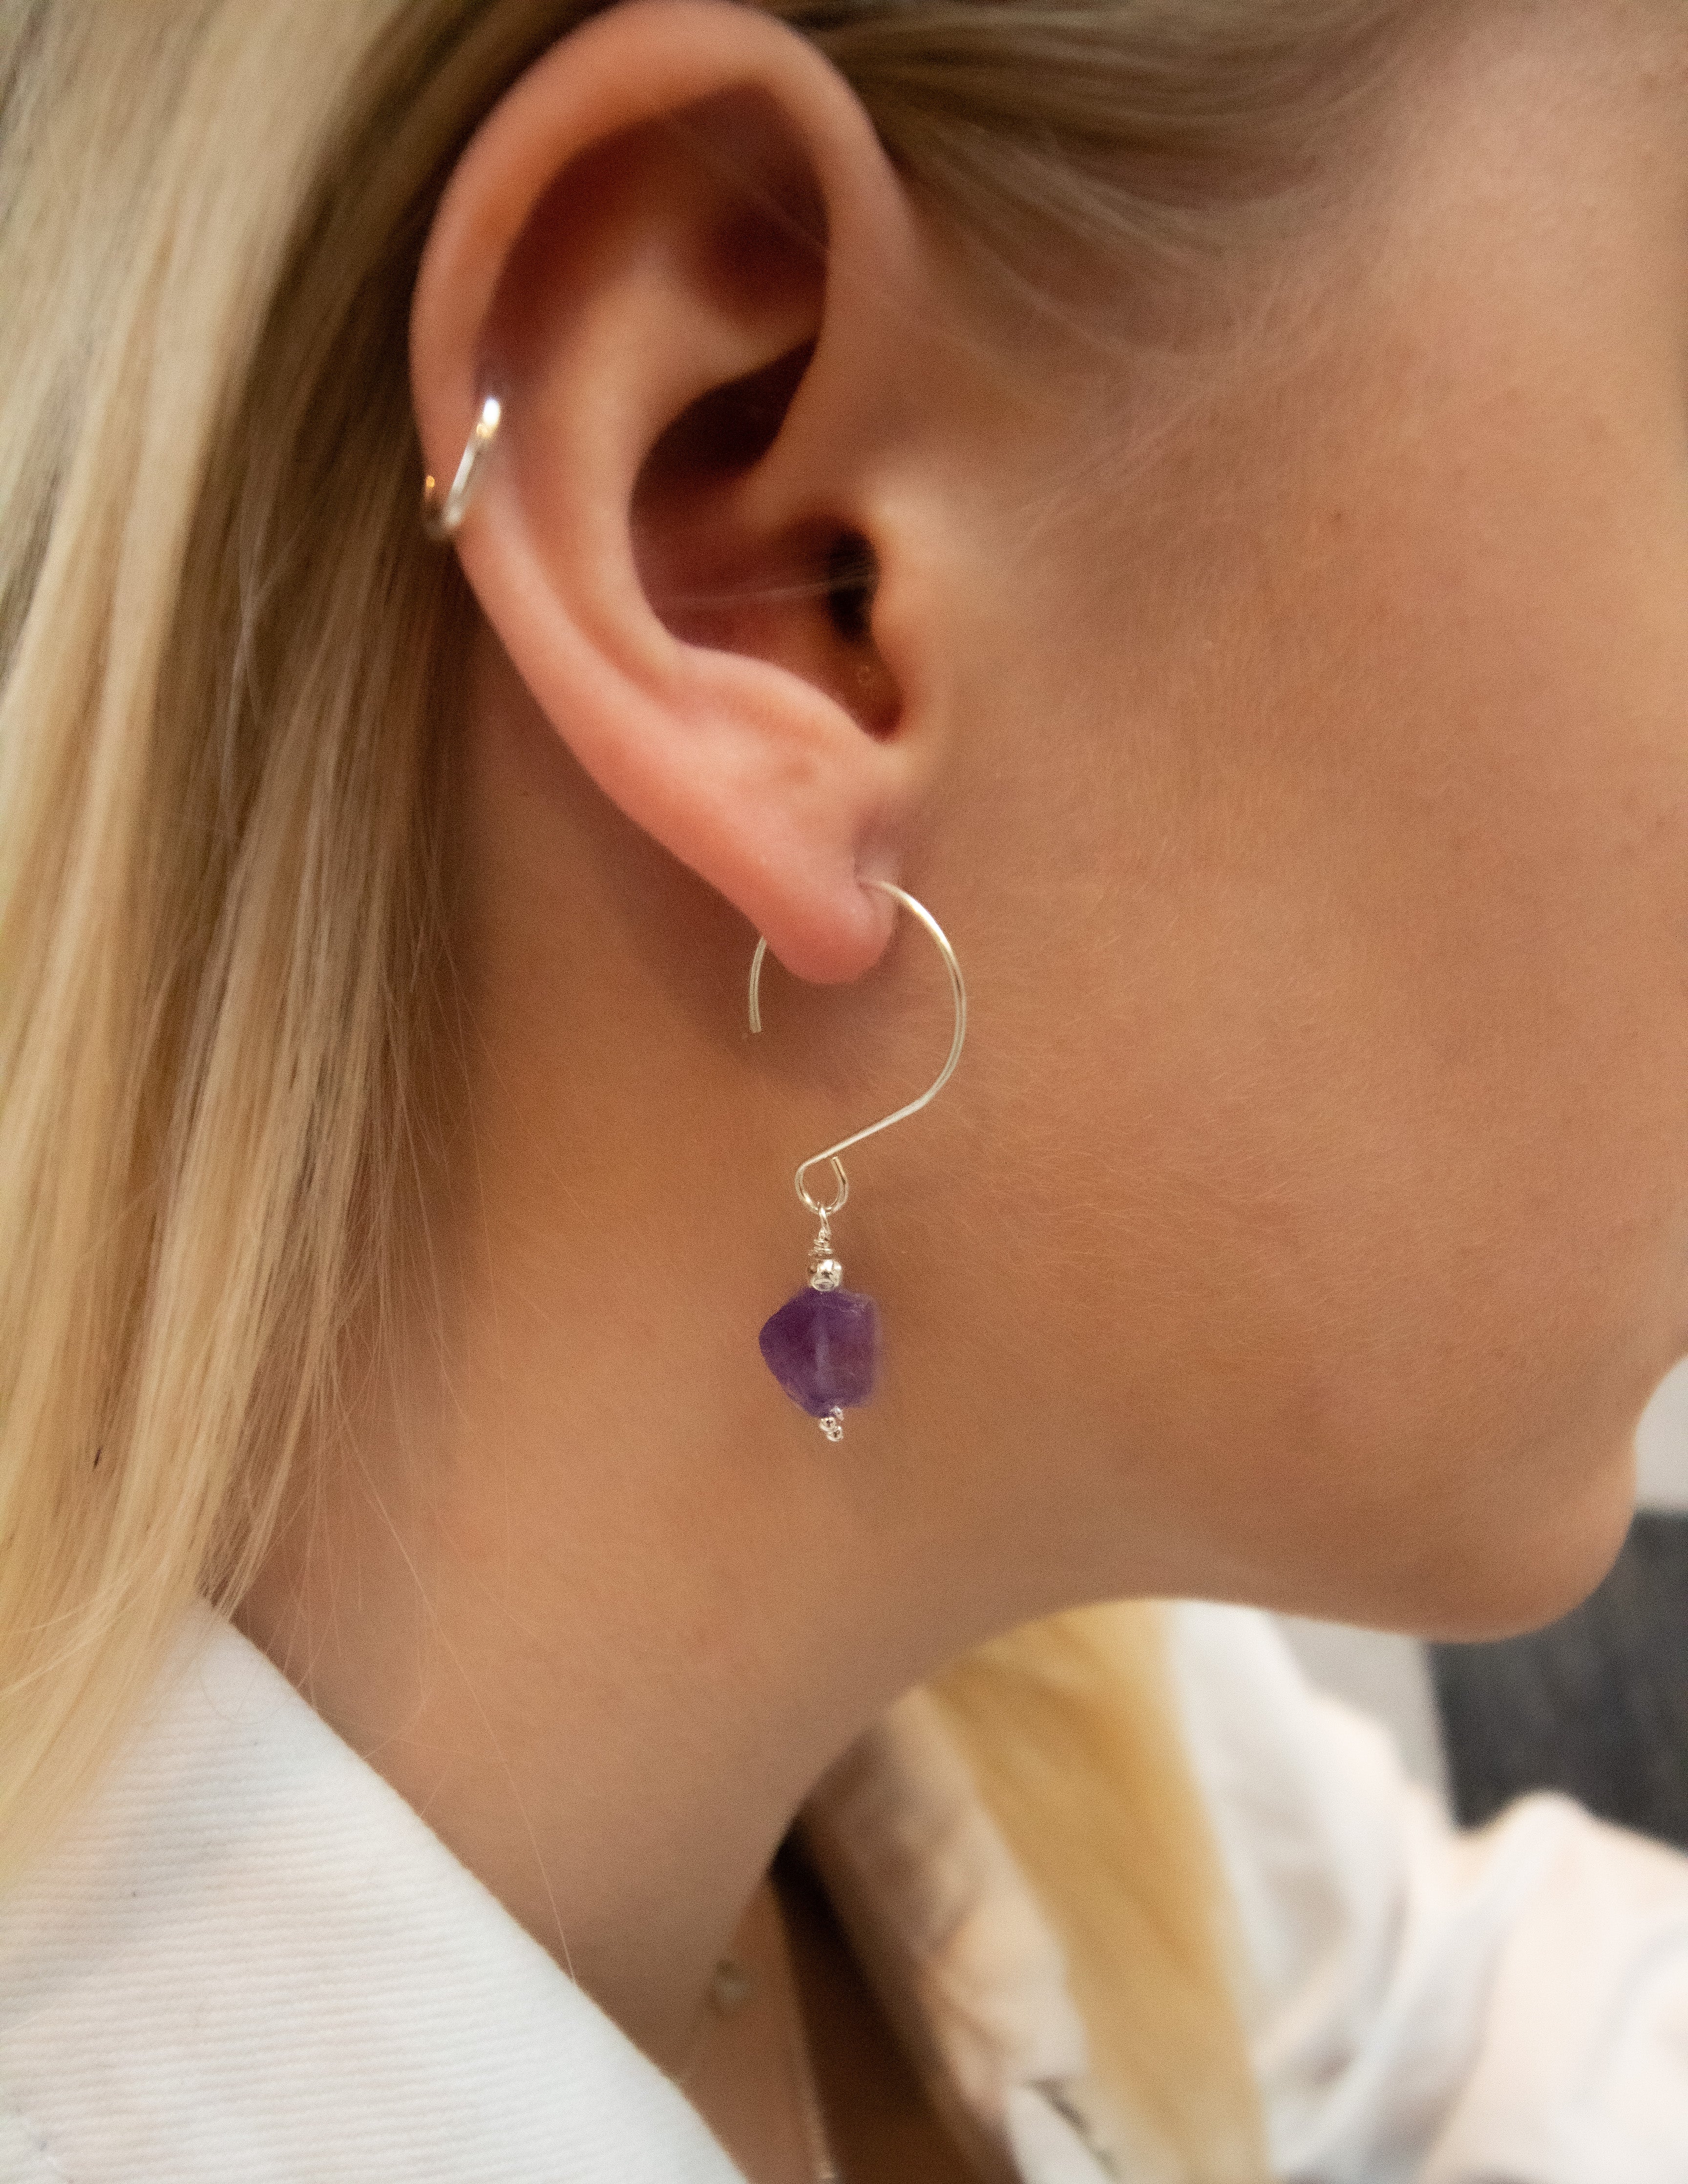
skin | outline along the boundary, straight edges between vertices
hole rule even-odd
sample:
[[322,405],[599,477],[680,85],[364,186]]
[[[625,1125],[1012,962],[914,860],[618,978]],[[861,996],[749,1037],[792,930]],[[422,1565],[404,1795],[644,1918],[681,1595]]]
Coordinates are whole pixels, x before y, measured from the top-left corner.
[[[1627,1524],[1635,1418],[1688,1337],[1688,36],[1674,9],[1606,1],[1466,11],[1417,51],[1334,191],[1151,307],[1130,268],[1086,275],[1091,342],[1028,331],[958,273],[838,77],[793,33],[713,0],[631,0],[553,50],[510,91],[462,156],[428,242],[412,321],[415,409],[430,467],[449,476],[490,372],[509,421],[457,550],[482,611],[458,757],[460,1019],[428,1211],[429,1278],[369,1346],[313,1513],[282,1535],[245,1613],[249,1628],[520,1919],[660,2063],[696,2065],[708,1980],[810,1784],[893,1696],[980,1636],[1083,1598],[1216,1596],[1437,1634],[1489,1635],[1549,1618],[1598,1580]],[[922,1086],[949,1035],[940,967],[863,877],[907,884],[951,932],[974,1002],[963,1070],[930,1113],[856,1155],[838,1248],[888,1329],[883,1392],[831,1450],[764,1373],[755,1331],[806,1273],[794,1162]],[[688,405],[814,343],[766,452],[735,469],[705,437],[648,459]],[[866,637],[840,635],[813,583],[818,549],[845,532],[869,540],[883,574]],[[764,1039],[744,1036],[744,985],[756,930],[772,944]],[[744,2112],[749,2064],[726,2059],[710,2112]],[[788,2114],[745,2159],[774,2184]]]

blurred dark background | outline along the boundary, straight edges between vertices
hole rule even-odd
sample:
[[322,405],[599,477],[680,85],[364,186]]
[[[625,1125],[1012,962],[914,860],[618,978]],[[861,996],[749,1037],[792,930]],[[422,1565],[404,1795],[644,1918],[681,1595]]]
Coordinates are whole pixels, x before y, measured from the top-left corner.
[[1563,1790],[1602,1816],[1688,1849],[1688,1514],[1652,1512],[1639,1514],[1613,1573],[1584,1606],[1540,1633],[1490,1645],[1435,1645],[1429,1648],[1430,1674],[1440,1722],[1450,1801],[1462,1823],[1480,1825],[1524,1790]]
[[1410,1774],[1444,1797],[1461,1822],[1479,1825],[1524,1791],[1553,1788],[1574,1796],[1599,1815],[1688,1849],[1688,1363],[1672,1373],[1651,1404],[1638,1437],[1640,1513],[1614,1569],[1588,1602],[1542,1632],[1495,1644],[1423,1646],[1410,1639],[1280,1617],[1280,1627],[1315,1682],[1380,1717],[1395,1733]]

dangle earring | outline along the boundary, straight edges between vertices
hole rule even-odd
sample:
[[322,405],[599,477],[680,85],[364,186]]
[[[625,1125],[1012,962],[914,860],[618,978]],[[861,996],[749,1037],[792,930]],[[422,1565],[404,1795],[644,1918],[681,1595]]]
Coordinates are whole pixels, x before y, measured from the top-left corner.
[[[940,926],[921,903],[889,881],[864,882],[889,896],[923,925],[943,956],[951,989],[955,1022],[950,1053],[937,1078],[920,1097],[807,1160],[798,1167],[794,1182],[797,1197],[819,1224],[810,1252],[810,1282],[768,1320],[760,1333],[760,1347],[765,1361],[786,1394],[819,1424],[823,1435],[834,1444],[843,1437],[844,1409],[866,1404],[877,1382],[880,1348],[878,1308],[872,1297],[843,1288],[843,1266],[834,1252],[831,1223],[849,1200],[850,1183],[840,1155],[925,1109],[950,1080],[959,1061],[966,1038],[967,1003],[964,982],[954,950]],[[768,943],[760,938],[754,954],[749,981],[749,1028],[760,1033],[760,983]],[[824,1203],[811,1195],[805,1178],[822,1165],[831,1167],[833,1190]]]

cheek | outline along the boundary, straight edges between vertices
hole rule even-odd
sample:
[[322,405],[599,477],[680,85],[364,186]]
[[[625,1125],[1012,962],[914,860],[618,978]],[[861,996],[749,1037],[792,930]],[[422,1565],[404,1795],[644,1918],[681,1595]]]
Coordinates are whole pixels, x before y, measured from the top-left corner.
[[[1688,476],[1680,95],[1618,43],[1579,53],[1547,100],[1507,25],[1492,83],[1475,60],[1424,88],[1402,165],[1345,240],[1310,239],[1273,274],[1305,334],[1273,348],[1256,326],[1234,358],[1180,359],[1164,406],[1143,362],[1116,492],[1066,504],[1029,554],[994,538],[966,694],[972,773],[955,811],[950,882],[980,939],[977,1059],[958,1156],[992,1180],[978,1208],[975,1372],[1006,1431],[1067,1487],[1100,1559],[1128,1535],[1182,1542],[1167,1582],[1370,1619],[1475,1631],[1551,1615],[1596,1579],[1623,1530],[1633,1425],[1653,1384],[1688,1343]],[[1045,476],[1091,481],[1109,457],[1098,433],[1047,460]]]
[[[975,1125],[990,1160],[998,1333],[1041,1422],[1119,1483],[1123,1507],[1159,1496],[1209,1557],[1233,1556],[1238,1590],[1341,1614],[1468,1631],[1542,1620],[1595,1582],[1623,1534],[1633,1420],[1688,1334],[1688,751],[1677,694],[1688,688],[1688,522],[1652,474],[1591,496],[1582,478],[1500,463],[1479,477],[1394,476],[1366,488],[1396,512],[1388,554],[1330,553],[1327,501],[1273,511],[1270,555],[1237,554],[1230,593],[1192,668],[1187,639],[1140,613],[1123,645],[1117,614],[1080,641],[1056,610],[978,697],[982,718],[1041,722],[1030,764],[1023,737],[979,791],[978,838],[995,845],[971,916],[983,937]],[[1203,538],[1209,599],[1223,556]],[[1072,662],[1100,664],[1075,689]]]
[[[1066,927],[1077,947],[1006,981],[979,980],[977,1024],[1003,1036],[972,1102],[989,1234],[975,1261],[994,1273],[979,1312],[1036,1435],[1134,1520],[1150,1498],[1194,1526],[1206,1552],[1248,1550],[1239,1590],[1327,1613],[1447,1628],[1542,1619],[1595,1582],[1621,1535],[1631,1425],[1681,1343],[1687,1256],[1681,1212],[1684,1133],[1669,1088],[1688,1062],[1630,1029],[1619,1044],[1611,985],[1559,985],[1552,1012],[1496,969],[1509,952],[1468,925],[1466,950],[1439,965],[1311,896],[1206,877],[1169,901],[1136,889],[1128,933],[1102,909]],[[1661,996],[1644,1010],[1631,994],[1636,1023],[1656,1025]]]

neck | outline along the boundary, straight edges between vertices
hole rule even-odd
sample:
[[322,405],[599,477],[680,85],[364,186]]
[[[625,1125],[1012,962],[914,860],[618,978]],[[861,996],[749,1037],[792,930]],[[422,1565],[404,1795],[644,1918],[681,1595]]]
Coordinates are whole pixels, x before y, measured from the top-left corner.
[[[387,1300],[331,1444],[318,1448],[308,1513],[278,1539],[242,1613],[246,1628],[503,1902],[657,2060],[674,2068],[692,2042],[714,1966],[798,1806],[819,1774],[883,1705],[978,1628],[931,1578],[932,1539],[955,1521],[915,1507],[920,1479],[897,1456],[911,1423],[872,1411],[833,1449],[776,1388],[755,1353],[760,1322],[805,1279],[809,1231],[789,1191],[784,1142],[824,1141],[825,1119],[770,1115],[737,1024],[749,939],[685,874],[647,872],[659,936],[628,931],[627,893],[603,879],[648,854],[565,769],[554,738],[497,712],[472,744],[461,934],[466,1080],[427,1192],[426,1275]],[[705,970],[687,983],[675,938],[701,935]]]
[[770,1386],[774,1429],[721,1401],[705,1314],[754,1346],[756,1310],[716,1276],[688,1301],[677,1268],[667,1284],[607,1253],[553,1280],[527,1252],[519,1280],[491,1286],[465,1305],[446,1352],[387,1373],[325,1463],[310,1524],[282,1536],[242,1612],[247,1628],[466,1864],[655,2059],[672,2069],[690,2048],[713,1969],[799,1804],[825,1766],[931,1657],[918,1632],[877,1607],[900,1560],[869,1483]]
[[482,660],[456,808],[462,818],[450,1096],[417,1142],[433,1148],[411,1279],[390,1284],[340,1379],[344,1398],[295,1523],[276,1540],[242,1613],[246,1629],[518,1918],[659,2063],[677,2069],[693,2042],[713,1969],[792,1818],[821,1773],[895,1696],[981,1636],[1083,1594],[1065,1503],[1023,1460],[1050,1390],[1016,1397],[972,1319],[994,1274],[908,1216],[928,1189],[902,1132],[873,1147],[873,1184],[837,1227],[846,1275],[877,1295],[894,1335],[885,1387],[834,1448],[780,1392],[755,1352],[761,1322],[805,1280],[811,1230],[789,1186],[794,1162],[902,1084],[923,1082],[949,1022],[922,957],[909,990],[812,989],[770,977],[768,1039],[753,1049],[743,1028],[752,935],[705,888],[666,859],[596,794],[493,653]]

